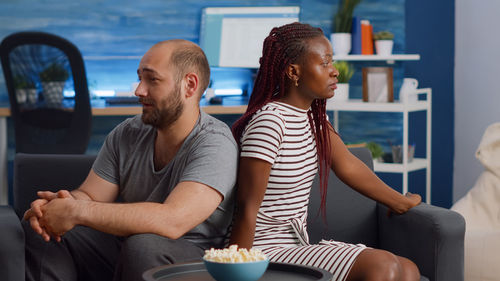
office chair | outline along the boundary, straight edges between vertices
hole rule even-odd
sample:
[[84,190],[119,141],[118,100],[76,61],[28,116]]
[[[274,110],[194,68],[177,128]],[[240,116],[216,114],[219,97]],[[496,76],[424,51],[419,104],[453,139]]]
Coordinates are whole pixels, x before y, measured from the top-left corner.
[[[0,57],[10,102],[11,115],[14,125],[16,152],[31,153],[64,154],[84,154],[90,139],[92,118],[91,111],[89,93],[83,60],[80,52],[75,45],[65,39],[55,35],[42,32],[18,32],[10,35],[3,39],[0,46]],[[69,93],[74,92],[74,99],[66,98],[64,92]]]

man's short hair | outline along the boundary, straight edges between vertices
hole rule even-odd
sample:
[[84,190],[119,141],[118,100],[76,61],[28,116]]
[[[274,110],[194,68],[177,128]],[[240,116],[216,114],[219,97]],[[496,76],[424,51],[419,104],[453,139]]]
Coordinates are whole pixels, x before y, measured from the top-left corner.
[[208,86],[210,81],[210,68],[205,54],[202,49],[198,46],[194,44],[183,44],[183,46],[178,48],[173,51],[171,57],[170,61],[173,68],[175,72],[175,79],[178,84],[186,74],[190,72],[195,72],[199,77],[199,84],[200,88],[199,99]]

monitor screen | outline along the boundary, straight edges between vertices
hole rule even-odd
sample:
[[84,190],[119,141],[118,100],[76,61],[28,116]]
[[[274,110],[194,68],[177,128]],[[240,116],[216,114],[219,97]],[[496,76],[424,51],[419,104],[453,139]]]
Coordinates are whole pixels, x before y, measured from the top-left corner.
[[271,28],[298,21],[300,9],[298,6],[289,6],[281,7],[209,7],[203,9],[200,30],[200,45],[206,53],[210,65],[216,67],[231,67],[258,68],[264,39],[268,36]]

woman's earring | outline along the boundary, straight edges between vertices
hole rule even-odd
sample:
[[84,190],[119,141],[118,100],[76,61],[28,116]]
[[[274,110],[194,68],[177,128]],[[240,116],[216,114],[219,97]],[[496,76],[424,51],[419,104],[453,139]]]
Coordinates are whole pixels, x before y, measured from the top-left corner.
[[296,78],[294,79],[295,85],[297,88],[298,86],[298,78]]

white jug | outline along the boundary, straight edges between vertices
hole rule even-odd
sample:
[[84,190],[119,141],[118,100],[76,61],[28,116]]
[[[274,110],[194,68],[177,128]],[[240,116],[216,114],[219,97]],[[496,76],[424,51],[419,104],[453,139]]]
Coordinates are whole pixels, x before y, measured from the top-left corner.
[[403,83],[400,89],[399,96],[401,103],[414,103],[418,101],[418,94],[416,94],[416,90],[418,86],[418,80],[417,80],[413,78],[403,78]]

